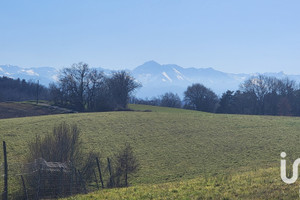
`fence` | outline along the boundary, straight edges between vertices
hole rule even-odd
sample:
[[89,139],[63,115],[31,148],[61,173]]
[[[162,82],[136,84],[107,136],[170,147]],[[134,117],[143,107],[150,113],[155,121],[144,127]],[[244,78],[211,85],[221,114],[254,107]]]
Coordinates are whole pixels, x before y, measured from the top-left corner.
[[[72,166],[72,163],[48,162],[41,158],[37,159],[33,162],[24,164],[25,163],[8,163],[7,160],[6,144],[3,140],[3,148],[4,162],[0,164],[0,171],[3,171],[3,181],[0,180],[0,186],[3,190],[1,197],[2,200],[15,199],[20,199],[24,200],[33,199],[49,199],[69,196],[81,193],[85,193],[97,190],[104,187],[103,174],[100,163],[98,158],[94,159],[97,167],[95,169],[91,169],[92,173],[92,177],[89,181],[85,180],[81,171]],[[110,162],[105,172],[110,172]]]

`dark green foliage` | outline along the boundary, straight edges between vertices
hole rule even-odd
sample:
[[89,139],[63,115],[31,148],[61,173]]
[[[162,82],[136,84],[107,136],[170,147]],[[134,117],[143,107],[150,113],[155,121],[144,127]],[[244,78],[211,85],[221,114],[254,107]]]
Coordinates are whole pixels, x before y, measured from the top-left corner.
[[227,90],[222,96],[219,102],[219,106],[217,110],[217,113],[231,113],[235,112],[232,110],[234,109],[233,106],[233,95],[234,91]]
[[108,80],[107,78],[109,89],[111,94],[111,98],[117,109],[121,108],[122,109],[128,108],[127,107],[130,95],[138,88],[142,86],[133,79],[126,71],[118,71],[120,72],[115,72]]
[[43,86],[33,82],[28,82],[23,79],[24,80],[16,79],[16,80],[11,78],[5,77],[0,77],[0,101],[19,101],[32,100],[36,100],[37,96],[37,91],[39,94],[39,99],[44,100],[48,100],[49,98],[49,92],[47,88]]
[[300,101],[299,90],[296,86],[295,82],[288,79],[278,79],[274,77],[270,77],[259,75],[260,76],[250,78],[244,82],[241,86],[239,90],[234,93],[232,91],[228,91],[222,95],[217,112],[220,113],[249,114],[262,115],[292,115],[299,116],[300,114],[299,107],[300,109]]
[[165,93],[165,94],[161,96],[160,105],[160,106],[167,107],[181,108],[181,104],[182,104],[180,97],[179,98],[178,94],[170,93],[172,92],[169,92]]
[[216,94],[211,90],[205,87],[204,85],[198,83],[197,84],[193,84],[193,85],[188,87],[186,91],[184,93],[185,108],[201,111],[210,112],[214,112],[216,108],[218,102],[218,98]]

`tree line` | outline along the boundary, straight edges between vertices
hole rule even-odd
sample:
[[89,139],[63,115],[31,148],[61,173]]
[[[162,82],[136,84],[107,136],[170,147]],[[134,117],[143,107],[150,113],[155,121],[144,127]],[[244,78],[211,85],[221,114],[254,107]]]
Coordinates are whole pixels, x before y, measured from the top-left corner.
[[218,113],[245,114],[260,115],[279,115],[300,116],[300,89],[296,82],[288,79],[288,78],[281,79],[260,75],[259,76],[251,78],[247,80],[241,85],[239,90],[235,91],[228,91],[223,94],[219,101],[219,105],[216,111]]
[[135,90],[141,86],[127,71],[116,71],[111,74],[107,75],[100,71],[95,69],[91,69],[88,64],[80,62],[74,64],[70,67],[65,68],[60,71],[58,77],[58,81],[55,83],[51,83],[48,88],[35,82],[16,79],[16,80],[6,77],[0,77],[0,101],[16,101],[35,100],[39,99],[52,101],[54,105],[69,108],[80,112],[87,111],[101,111],[122,110],[127,109],[128,102]]
[[0,77],[0,102],[7,101],[18,101],[35,100],[38,98],[45,100],[49,99],[49,93],[48,88],[35,82],[31,81],[27,81],[19,79],[14,79],[7,77],[3,76],[5,77]]
[[238,114],[263,115],[281,115],[300,116],[300,87],[296,83],[296,82],[287,78],[282,79],[261,75],[249,78],[241,84],[238,90],[234,91],[228,90],[219,97],[210,89],[199,83],[193,84],[187,88],[184,94],[182,101],[178,95],[170,92],[166,93],[163,95],[149,99],[139,99],[135,98],[130,101],[133,103],[169,107],[183,108],[207,112],[219,113]]

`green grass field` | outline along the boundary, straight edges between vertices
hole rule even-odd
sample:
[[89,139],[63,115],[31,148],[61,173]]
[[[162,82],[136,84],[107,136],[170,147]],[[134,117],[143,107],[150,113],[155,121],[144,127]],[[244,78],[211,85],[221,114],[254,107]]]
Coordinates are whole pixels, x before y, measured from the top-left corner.
[[[220,199],[224,198],[235,199],[247,198],[260,199],[259,194],[270,194],[265,198],[288,198],[297,196],[299,187],[284,184],[280,179],[279,169],[280,165],[280,152],[287,152],[287,159],[293,161],[300,156],[300,118],[294,117],[254,116],[214,114],[186,110],[136,105],[131,105],[130,108],[138,111],[67,114],[31,117],[7,119],[0,120],[0,139],[7,141],[9,163],[13,164],[22,162],[27,152],[27,143],[35,138],[35,134],[44,135],[51,131],[53,126],[63,121],[70,123],[76,123],[81,129],[85,150],[93,150],[101,153],[103,158],[111,156],[126,142],[130,143],[133,147],[140,164],[140,171],[129,179],[133,187],[121,189],[106,190],[84,196],[73,198],[76,199],[91,199],[95,198],[112,199],[137,199],[151,197],[155,199],[167,199],[168,194],[172,194],[174,198],[183,199],[198,199],[205,198]],[[287,191],[285,195],[280,196],[282,191]],[[152,110],[152,112],[142,112],[145,110]]]
[[277,174],[278,174],[278,168],[269,168],[265,169],[234,174],[220,175],[206,178],[200,177],[193,179],[159,184],[143,185],[139,185],[126,188],[114,189],[108,189],[102,190],[85,195],[78,195],[74,197],[65,198],[66,200],[107,199],[109,200],[114,199],[140,200],[159,199],[166,199],[170,200],[177,199],[183,199],[185,200],[190,199],[194,200],[211,199],[219,199],[223,200],[232,199],[236,200],[243,199],[295,199],[299,198],[299,185],[284,185]]

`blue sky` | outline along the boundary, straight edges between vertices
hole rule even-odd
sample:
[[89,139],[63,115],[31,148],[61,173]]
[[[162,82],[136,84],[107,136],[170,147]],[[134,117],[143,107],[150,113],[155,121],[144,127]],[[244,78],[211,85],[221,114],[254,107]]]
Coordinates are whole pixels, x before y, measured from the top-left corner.
[[162,64],[177,64],[183,67],[212,67],[218,70],[237,73],[262,72],[274,72],[283,71],[290,74],[300,74],[300,1],[266,0],[187,0],[183,1],[175,0],[102,0],[80,0],[50,0],[46,1],[36,0],[27,1],[7,0],[0,0],[0,64],[12,64],[27,67],[52,66],[58,68],[67,67],[76,62],[83,61],[94,67],[102,67],[114,69],[131,69],[149,60],[154,60]]

